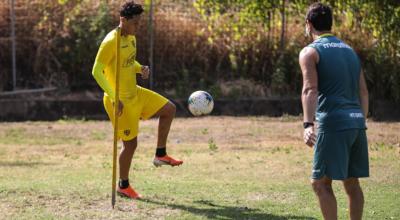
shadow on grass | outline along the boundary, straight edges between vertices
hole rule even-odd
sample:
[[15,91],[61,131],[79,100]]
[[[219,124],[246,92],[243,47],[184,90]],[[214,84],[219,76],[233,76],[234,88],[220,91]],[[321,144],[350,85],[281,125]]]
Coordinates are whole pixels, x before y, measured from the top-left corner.
[[18,161],[0,161],[0,167],[33,167],[46,165],[44,166],[53,165],[55,164],[53,163],[40,162],[36,162]]
[[152,199],[142,199],[141,201],[158,205],[167,206],[173,209],[179,209],[193,214],[205,217],[209,219],[253,219],[276,220],[286,220],[290,219],[299,220],[316,220],[316,218],[303,216],[298,216],[290,215],[282,216],[266,213],[259,209],[250,208],[246,206],[231,206],[219,205],[214,203],[210,201],[204,200],[195,201],[193,202],[199,204],[199,207],[187,205],[170,203],[166,202],[157,201]]

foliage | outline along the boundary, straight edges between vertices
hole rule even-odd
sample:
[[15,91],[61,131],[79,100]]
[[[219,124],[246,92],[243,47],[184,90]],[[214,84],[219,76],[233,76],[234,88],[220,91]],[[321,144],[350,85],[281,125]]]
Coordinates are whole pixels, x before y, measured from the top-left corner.
[[[87,0],[74,5],[72,9],[66,13],[64,21],[64,30],[69,30],[68,36],[60,41],[61,45],[68,45],[59,55],[61,57],[70,57],[73,59],[64,59],[64,66],[68,66],[75,67],[75,70],[69,72],[69,82],[75,86],[86,86],[92,79],[90,74],[92,65],[95,58],[98,47],[106,35],[112,28],[112,17],[110,13],[110,8],[106,3],[106,1],[102,1],[93,9],[93,2]],[[84,67],[83,72],[80,67]],[[85,17],[81,15],[85,13]],[[69,45],[73,45],[73,47],[69,47]]]
[[[309,4],[315,1],[305,0],[290,1],[284,0],[279,1],[273,0],[256,1],[244,0],[198,0],[193,4],[204,21],[208,23],[209,39],[209,44],[224,44],[229,51],[231,60],[231,68],[236,70],[238,59],[242,60],[242,64],[252,66],[256,65],[247,57],[243,55],[245,50],[258,43],[272,45],[267,49],[275,52],[269,58],[272,62],[267,65],[274,70],[268,73],[266,77],[262,77],[262,81],[277,94],[299,90],[299,78],[292,74],[299,71],[294,68],[297,64],[296,60],[297,48],[305,46],[298,38],[297,32],[300,28],[285,35],[285,29],[292,29],[299,23],[303,24],[304,20],[298,19],[303,17]],[[381,1],[333,0],[326,0],[321,2],[329,4],[333,8],[335,20],[334,31],[346,41],[350,41],[354,48],[358,51],[363,62],[369,85],[375,97],[400,101],[400,73],[398,69],[400,57],[399,47],[400,43],[400,2],[388,0]],[[238,73],[242,77],[246,77],[253,68],[241,68]],[[276,29],[280,29],[281,35],[278,35]],[[285,38],[288,38],[289,44],[285,44]],[[260,56],[256,51],[252,51],[253,54]],[[264,75],[261,71],[255,75]],[[269,36],[266,40],[263,36]]]
[[[178,97],[187,97],[193,89],[213,90],[217,96],[227,94],[222,91],[232,91],[239,87],[225,88],[233,82],[244,80],[263,86],[263,90],[257,94],[240,91],[229,93],[229,98],[234,94],[250,94],[258,96],[298,95],[301,88],[301,76],[297,61],[299,51],[310,41],[304,37],[304,16],[308,6],[314,0],[199,0],[193,1],[171,0],[153,1],[155,22],[154,37],[154,61],[153,73],[155,85],[158,91],[170,91]],[[33,0],[25,4],[18,3],[18,14],[23,14],[27,17],[17,19],[17,44],[18,86],[23,87],[36,87],[51,85],[69,89],[89,89],[98,87],[90,74],[99,44],[105,36],[119,21],[116,13],[119,2],[115,1],[75,0]],[[337,35],[355,48],[361,58],[372,97],[400,102],[400,9],[398,1],[392,0],[373,1],[369,0],[322,0],[332,6],[334,13],[334,31]],[[146,13],[137,36],[138,44],[138,62],[148,65],[149,43],[147,24],[149,7],[145,7]],[[1,54],[0,89],[9,88],[10,56],[9,41],[0,41]],[[0,27],[10,27],[6,19],[0,19]],[[8,14],[8,7],[0,8],[0,14]],[[145,0],[145,5],[149,5],[150,0]]]

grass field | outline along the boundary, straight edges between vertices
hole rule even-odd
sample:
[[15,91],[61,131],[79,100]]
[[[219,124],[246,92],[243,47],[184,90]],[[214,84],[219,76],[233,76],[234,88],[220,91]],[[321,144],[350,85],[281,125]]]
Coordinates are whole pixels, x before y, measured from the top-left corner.
[[[73,120],[48,122],[0,123],[0,219],[279,219],[321,219],[321,214],[314,195],[309,184],[309,178],[311,167],[312,149],[302,144],[302,131],[300,118],[285,117],[281,118],[253,117],[205,117],[201,118],[178,119],[174,121],[169,140],[169,153],[184,160],[184,166],[172,168],[168,167],[154,168],[151,162],[154,154],[157,120],[142,121],[138,147],[131,170],[131,181],[138,191],[146,197],[143,201],[133,201],[117,197],[116,210],[111,210],[112,130],[108,121],[77,121]],[[400,219],[400,123],[387,123],[369,122],[369,141],[371,177],[362,180],[366,201],[364,219]],[[346,197],[339,181],[333,185],[338,201],[339,219],[347,219]]]

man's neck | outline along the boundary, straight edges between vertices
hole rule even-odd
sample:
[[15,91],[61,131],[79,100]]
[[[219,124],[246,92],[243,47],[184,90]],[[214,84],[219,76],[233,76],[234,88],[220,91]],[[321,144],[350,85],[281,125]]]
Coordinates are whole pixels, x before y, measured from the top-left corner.
[[331,31],[317,31],[313,33],[312,34],[313,40],[315,40],[321,37],[322,35],[331,34]]
[[129,33],[127,29],[120,23],[119,26],[121,29],[121,36],[124,36],[125,37],[129,35],[133,35],[133,33]]

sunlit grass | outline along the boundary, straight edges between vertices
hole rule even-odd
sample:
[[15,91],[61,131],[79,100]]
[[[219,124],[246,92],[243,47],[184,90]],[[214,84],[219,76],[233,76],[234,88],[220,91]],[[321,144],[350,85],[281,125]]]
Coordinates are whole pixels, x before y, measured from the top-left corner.
[[[157,120],[142,121],[138,147],[131,170],[131,182],[139,192],[145,196],[144,201],[132,201],[118,197],[115,211],[111,209],[112,130],[109,122],[83,121],[32,122],[20,123],[0,123],[0,207],[1,219],[181,219],[320,219],[321,215],[314,195],[309,184],[312,150],[302,144],[300,120],[291,118],[243,117],[204,117],[200,118],[178,119],[174,121],[168,143],[168,153],[184,160],[183,166],[172,168],[168,167],[156,168],[151,164],[155,149]],[[399,137],[400,123],[382,123],[370,122],[368,133],[369,137],[371,177],[362,180],[366,201],[364,218],[369,219],[394,219],[400,216],[398,195],[400,195],[400,164]],[[339,219],[347,219],[347,206],[346,197],[339,182],[333,185],[338,198]]]

